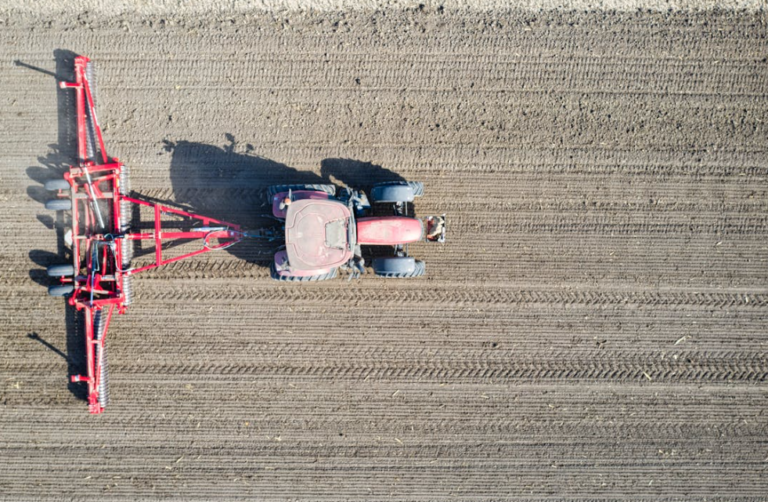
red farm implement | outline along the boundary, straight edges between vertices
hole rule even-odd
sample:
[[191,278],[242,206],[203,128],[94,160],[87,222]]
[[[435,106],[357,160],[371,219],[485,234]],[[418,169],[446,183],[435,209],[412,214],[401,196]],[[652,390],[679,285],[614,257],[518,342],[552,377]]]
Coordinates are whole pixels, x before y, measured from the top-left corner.
[[[48,266],[48,275],[59,278],[60,283],[48,289],[53,296],[69,296],[69,304],[84,313],[87,374],[71,376],[72,382],[85,382],[88,387],[89,413],[97,414],[103,411],[109,399],[106,351],[106,333],[115,313],[123,314],[132,301],[132,277],[138,273],[173,262],[229,246],[241,240],[245,235],[237,225],[134,198],[129,196],[128,168],[117,159],[107,155],[95,111],[92,64],[88,57],[80,56],[75,59],[75,82],[60,82],[60,88],[72,90],[75,94],[78,141],[78,165],[72,165],[63,178],[46,182],[46,188],[57,192],[57,197],[45,203],[50,210],[71,210],[71,228],[64,238],[71,247],[72,264]],[[163,255],[163,242],[185,239],[202,239],[200,249],[166,259]],[[154,242],[155,262],[136,268],[131,268],[135,240]],[[145,206],[154,217],[154,225],[151,231],[135,232],[130,229],[134,205]],[[185,231],[163,229],[163,215],[180,216],[190,228]]]
[[[128,168],[117,159],[107,155],[94,107],[92,63],[86,56],[75,58],[74,82],[60,82],[60,86],[75,93],[78,145],[78,164],[70,167],[63,177],[46,182],[45,187],[58,195],[46,203],[48,209],[71,211],[71,226],[64,239],[71,248],[72,263],[48,266],[48,274],[59,282],[49,288],[49,295],[68,296],[69,304],[84,314],[87,373],[71,376],[72,381],[87,383],[89,411],[94,415],[103,412],[109,398],[106,352],[106,333],[115,313],[123,314],[132,301],[132,279],[136,274],[173,262],[233,245],[247,237],[279,242],[271,264],[271,277],[277,281],[314,282],[335,278],[339,270],[348,272],[350,279],[365,273],[362,246],[390,247],[391,252],[372,261],[373,274],[384,278],[408,279],[425,275],[425,263],[408,255],[408,245],[418,242],[445,242],[446,224],[444,215],[418,219],[411,214],[414,199],[423,195],[424,187],[420,182],[395,181],[376,184],[368,193],[347,187],[339,189],[334,185],[275,185],[268,187],[266,202],[271,208],[272,227],[245,232],[237,225],[130,196]],[[197,249],[171,257],[163,256],[165,242],[200,239]],[[154,261],[132,268],[136,240],[154,245]],[[136,230],[133,215],[143,213],[151,218],[144,231]],[[375,215],[374,207],[381,209],[393,212],[385,216]],[[176,217],[171,227],[164,217]]]

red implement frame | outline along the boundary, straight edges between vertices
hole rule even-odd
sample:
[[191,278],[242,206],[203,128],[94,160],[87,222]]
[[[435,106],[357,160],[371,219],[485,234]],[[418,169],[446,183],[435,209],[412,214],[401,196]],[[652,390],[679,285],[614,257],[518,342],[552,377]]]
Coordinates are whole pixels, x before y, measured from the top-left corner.
[[[105,336],[114,313],[123,314],[130,303],[131,277],[140,272],[231,245],[241,240],[245,236],[238,225],[126,196],[121,185],[124,166],[116,159],[107,156],[100,127],[96,117],[91,86],[88,79],[90,60],[82,55],[75,59],[75,82],[60,82],[60,88],[75,90],[78,139],[78,166],[72,166],[64,176],[71,186],[70,194],[60,192],[59,197],[71,197],[72,227],[72,252],[75,275],[61,281],[75,286],[68,303],[77,309],[84,311],[87,374],[71,376],[72,382],[85,382],[88,386],[88,401],[90,414],[102,413],[108,401],[108,394],[105,358]],[[124,263],[124,252],[136,240],[153,240],[155,247],[155,263],[132,269]],[[131,232],[124,227],[129,218],[123,218],[123,211],[130,210],[132,204],[149,207],[154,210],[154,230],[147,232]],[[163,258],[162,242],[181,239],[204,239],[201,249],[170,258]],[[187,231],[163,231],[161,217],[165,214],[179,216],[201,223],[204,227],[191,228]]]

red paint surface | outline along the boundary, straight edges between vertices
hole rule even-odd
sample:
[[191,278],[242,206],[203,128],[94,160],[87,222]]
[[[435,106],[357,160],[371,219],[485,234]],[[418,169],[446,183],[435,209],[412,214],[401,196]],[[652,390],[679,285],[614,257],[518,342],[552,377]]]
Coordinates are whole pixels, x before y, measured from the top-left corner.
[[421,220],[415,218],[396,216],[391,216],[387,217],[377,217],[361,218],[357,220],[357,236],[358,244],[363,245],[391,245],[404,244],[414,242],[421,240],[423,233],[423,229]]

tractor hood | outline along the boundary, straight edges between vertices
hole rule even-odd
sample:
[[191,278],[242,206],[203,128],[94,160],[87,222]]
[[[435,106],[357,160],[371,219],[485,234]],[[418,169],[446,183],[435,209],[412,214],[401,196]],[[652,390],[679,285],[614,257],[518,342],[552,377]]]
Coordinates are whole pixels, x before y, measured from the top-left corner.
[[333,268],[347,262],[352,254],[349,244],[347,228],[350,223],[351,212],[345,205],[335,200],[323,199],[303,199],[295,201],[288,206],[285,223],[285,239],[288,264],[292,270],[309,270]]
[[423,228],[422,221],[415,218],[400,216],[390,216],[386,217],[357,218],[357,243],[361,245],[392,245],[405,244],[421,240],[423,235]]

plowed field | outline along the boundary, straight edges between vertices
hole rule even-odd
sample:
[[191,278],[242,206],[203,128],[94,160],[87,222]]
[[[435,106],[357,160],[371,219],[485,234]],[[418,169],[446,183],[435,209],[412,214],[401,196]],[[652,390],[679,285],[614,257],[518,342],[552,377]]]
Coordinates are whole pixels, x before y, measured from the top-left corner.
[[[0,498],[7,500],[236,500],[763,500],[768,490],[768,52],[764,14],[728,11],[677,13],[451,12],[426,7],[409,11],[262,14],[245,16],[10,18],[0,32],[0,202]],[[77,316],[58,299],[45,296],[45,266],[63,261],[63,216],[45,211],[43,183],[74,161],[71,95],[57,89],[55,76],[69,76],[72,53],[88,54],[98,68],[98,109],[108,151],[130,166],[134,192],[252,227],[261,224],[267,185],[289,182],[332,182],[357,186],[398,177],[425,182],[425,195],[415,203],[419,215],[447,213],[448,243],[412,246],[411,253],[427,262],[427,278],[396,282],[373,277],[300,285],[270,281],[268,247],[250,243],[136,276],[136,303],[109,328],[111,404],[104,415],[89,417],[81,388],[66,381],[83,363]]]

